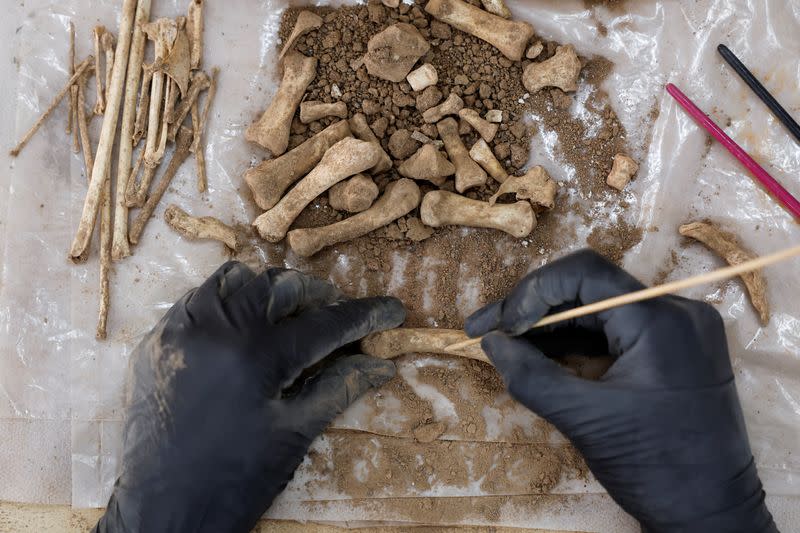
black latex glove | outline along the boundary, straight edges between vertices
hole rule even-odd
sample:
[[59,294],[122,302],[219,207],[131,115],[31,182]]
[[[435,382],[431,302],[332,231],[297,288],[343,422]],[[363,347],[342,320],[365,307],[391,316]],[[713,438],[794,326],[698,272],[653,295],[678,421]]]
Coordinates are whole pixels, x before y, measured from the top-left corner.
[[[526,276],[505,299],[486,306],[467,319],[466,330],[470,336],[486,335],[481,345],[501,374],[512,396],[554,425],[580,450],[593,474],[623,508],[641,522],[647,532],[752,532],[777,531],[764,502],[764,493],[756,471],[735,386],[722,319],[712,307],[702,302],[669,296],[620,307],[539,330],[529,330],[531,325],[549,313],[586,304],[644,288],[641,283],[594,252],[584,250],[552,263]],[[583,351],[591,355],[610,354],[617,359],[599,382],[579,378],[540,351],[554,357],[567,354],[557,346],[584,346]]]
[[401,325],[406,312],[399,300],[386,297],[345,300],[332,285],[291,270],[271,269],[257,276],[241,263],[230,262],[175,304],[132,353],[122,468],[107,510],[97,526],[98,531],[154,532],[171,531],[248,532],[291,478],[313,439],[343,410],[369,388],[382,385],[396,373],[393,363],[359,354],[340,358],[306,381],[289,397],[281,393],[306,369],[339,348],[374,332]]

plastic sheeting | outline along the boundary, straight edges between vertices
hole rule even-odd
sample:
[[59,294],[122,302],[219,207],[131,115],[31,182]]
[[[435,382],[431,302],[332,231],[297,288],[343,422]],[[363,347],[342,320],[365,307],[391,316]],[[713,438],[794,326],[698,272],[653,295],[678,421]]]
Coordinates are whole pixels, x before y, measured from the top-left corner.
[[[0,499],[81,506],[104,506],[117,472],[127,357],[140,338],[173,301],[212,272],[224,258],[217,244],[182,242],[162,221],[163,206],[174,201],[200,216],[212,212],[227,222],[249,222],[254,214],[240,196],[242,170],[260,153],[243,141],[243,130],[274,93],[276,32],[285,1],[270,0],[231,10],[223,3],[207,2],[206,65],[222,67],[219,90],[208,128],[208,193],[195,193],[193,163],[185,163],[132,258],[115,266],[108,342],[94,341],[99,269],[96,253],[84,267],[69,265],[65,254],[80,215],[85,186],[81,157],[72,153],[65,133],[66,105],[60,107],[16,160],[10,161],[2,149],[0,249],[0,430],[4,443],[0,456]],[[642,280],[651,280],[675,249],[682,257],[668,279],[675,279],[719,266],[720,262],[701,246],[680,247],[676,226],[689,219],[710,218],[737,232],[751,250],[765,254],[800,240],[800,229],[718,144],[707,146],[705,134],[664,94],[663,85],[671,80],[708,112],[791,192],[800,197],[800,147],[714,51],[720,41],[733,49],[795,117],[800,115],[800,55],[800,3],[770,0],[628,1],[623,7],[585,6],[582,1],[530,0],[509,3],[515,16],[531,22],[541,37],[574,44],[581,55],[603,55],[617,64],[604,86],[628,132],[632,155],[642,162],[638,177],[625,192],[631,207],[622,215],[646,230],[643,241],[626,256],[625,265]],[[800,300],[797,296],[798,265],[794,261],[767,270],[773,316],[769,326],[760,328],[739,283],[732,282],[694,289],[686,295],[712,301],[725,317],[739,390],[757,463],[768,494],[800,497]],[[78,59],[90,53],[90,29],[99,22],[116,32],[119,0],[66,0],[55,5],[45,0],[9,4],[0,25],[8,39],[0,69],[3,84],[2,115],[9,125],[0,132],[3,147],[9,147],[28,128],[66,79],[68,20],[76,23]],[[551,496],[505,495],[499,516],[493,522],[478,514],[441,521],[567,529],[633,531],[633,523],[593,482],[577,488],[567,481]],[[301,474],[271,510],[268,516],[344,523],[411,522],[398,500],[420,494],[390,494],[384,498],[351,500],[322,483],[317,491],[303,485]],[[532,159],[568,185],[570,169],[554,157],[547,132],[533,141]],[[361,406],[337,420],[337,427],[377,431]],[[184,11],[184,1],[156,0],[155,15],[174,16]],[[438,486],[438,495],[465,498],[487,496],[478,489],[467,491]],[[575,115],[590,121],[576,98]],[[581,226],[575,248],[591,229]],[[468,297],[463,313],[480,303]],[[593,210],[602,215],[605,207],[597,200]],[[464,279],[463,287],[474,287],[475,280]]]

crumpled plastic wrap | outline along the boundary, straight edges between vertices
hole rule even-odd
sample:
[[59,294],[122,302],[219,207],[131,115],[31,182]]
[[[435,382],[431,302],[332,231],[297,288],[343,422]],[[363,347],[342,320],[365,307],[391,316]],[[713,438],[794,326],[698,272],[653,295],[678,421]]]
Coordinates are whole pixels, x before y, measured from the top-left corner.
[[[174,201],[197,215],[214,214],[228,223],[248,223],[255,214],[241,196],[242,172],[261,152],[243,141],[244,129],[276,91],[275,58],[278,26],[286,1],[250,2],[245,9],[228,9],[225,3],[207,2],[205,67],[221,66],[220,86],[207,129],[209,192],[197,195],[192,161],[183,166],[132,257],[114,266],[108,342],[94,341],[98,294],[97,245],[86,266],[71,266],[65,255],[78,222],[85,189],[82,158],[72,153],[65,133],[66,105],[60,107],[15,161],[5,153],[38,116],[67,78],[68,20],[76,24],[78,61],[91,52],[91,28],[100,22],[116,33],[120,0],[30,0],[7,6],[0,27],[8,38],[0,68],[3,90],[0,111],[8,124],[0,133],[3,148],[0,203],[0,435],[0,500],[102,506],[107,501],[118,467],[127,361],[132,348],[171,303],[210,274],[224,259],[220,245],[184,241],[163,224],[163,208]],[[707,144],[705,133],[663,92],[664,83],[674,81],[791,192],[800,197],[800,147],[714,51],[720,41],[731,47],[795,117],[800,116],[800,57],[790,51],[800,49],[800,3],[754,0],[630,1],[618,7],[572,0],[511,1],[514,16],[531,22],[540,37],[574,44],[581,55],[604,55],[617,65],[604,85],[627,132],[632,154],[641,164],[637,179],[624,192],[630,205],[621,215],[645,230],[643,241],[625,257],[625,266],[644,281],[652,281],[674,250],[681,258],[666,280],[681,278],[721,266],[721,262],[701,245],[679,246],[678,224],[708,217],[736,232],[749,249],[762,255],[800,241],[800,228],[719,144]],[[788,526],[791,504],[800,493],[800,307],[797,260],[767,269],[772,318],[767,328],[759,325],[740,283],[733,281],[689,290],[685,295],[712,301],[723,315],[754,454],[774,511]],[[463,490],[439,486],[429,495],[472,499],[475,508],[494,500],[500,512],[490,520],[478,511],[467,516],[441,513],[439,522],[608,531],[636,531],[636,526],[593,481],[577,485],[566,480],[551,495],[487,495],[475,485]],[[348,524],[413,523],[402,505],[415,505],[417,494],[391,494],[359,501],[346,497],[324,482],[305,486],[302,471],[267,516]],[[556,180],[570,182],[570,169],[553,155],[552,138],[545,133],[533,140],[531,162],[544,165]],[[336,427],[388,434],[390,425],[378,429],[361,406],[337,420]],[[184,1],[155,0],[154,15],[174,16],[185,11]],[[466,315],[481,303],[459,294]],[[574,248],[580,248],[592,227],[580,226]],[[589,121],[579,94],[574,107],[575,116]],[[598,216],[607,215],[601,202],[587,199]],[[522,412],[520,425],[535,424],[535,416]],[[345,279],[345,271],[330,273],[333,281]],[[388,294],[396,291],[396,282],[386,284]],[[324,451],[325,438],[314,445]]]

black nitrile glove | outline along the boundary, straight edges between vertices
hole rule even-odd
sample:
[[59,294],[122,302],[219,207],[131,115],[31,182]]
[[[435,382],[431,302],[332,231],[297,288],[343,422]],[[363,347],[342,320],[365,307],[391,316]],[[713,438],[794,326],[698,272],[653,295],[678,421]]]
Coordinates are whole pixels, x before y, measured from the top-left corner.
[[[672,296],[631,304],[529,332],[530,325],[550,313],[586,304],[644,288],[641,283],[594,252],[582,250],[531,273],[503,300],[488,305],[468,318],[465,331],[472,336],[486,335],[481,344],[516,399],[553,424],[580,450],[592,472],[617,502],[650,532],[761,532],[777,530],[764,502],[764,493],[756,471],[735,386],[722,320],[718,313],[705,303]],[[580,344],[585,354],[612,354],[616,361],[598,382],[579,378],[547,356],[559,357]]]
[[339,358],[287,394],[281,394],[304,371],[338,349],[373,332],[399,326],[406,316],[401,301],[389,297],[346,300],[332,285],[291,270],[273,268],[257,276],[241,263],[230,262],[174,305],[132,354],[121,474],[104,515],[95,529],[100,532],[248,532],[291,478],[313,439],[340,413],[370,387],[380,386],[395,374],[394,363],[360,355]]

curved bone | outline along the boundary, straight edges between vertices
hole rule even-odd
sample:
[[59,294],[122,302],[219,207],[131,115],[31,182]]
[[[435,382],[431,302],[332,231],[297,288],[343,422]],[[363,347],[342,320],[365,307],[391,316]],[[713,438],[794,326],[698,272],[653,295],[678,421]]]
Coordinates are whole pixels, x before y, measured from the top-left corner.
[[471,5],[461,0],[430,0],[425,7],[425,11],[441,21],[490,43],[508,58],[514,61],[519,61],[525,52],[525,48],[533,33],[533,29],[529,23],[518,21],[510,21]]
[[511,204],[497,204],[492,206],[487,202],[478,201],[445,191],[431,191],[424,196],[420,211],[420,216],[424,224],[433,227],[439,227],[449,225],[454,225],[498,229],[518,238],[523,238],[529,235],[536,225],[536,218],[529,202],[521,201]]
[[323,19],[317,15],[309,11],[301,11],[298,16],[296,23],[290,35],[287,39],[279,55],[279,62],[283,60],[284,57],[293,47],[298,38],[312,30],[319,28],[323,24]]
[[323,248],[342,242],[354,239],[380,228],[409,213],[419,205],[421,194],[419,187],[411,180],[403,178],[387,185],[385,192],[371,208],[341,221],[325,227],[293,230],[288,233],[287,242],[294,252],[305,257],[310,256]]
[[481,186],[485,184],[488,178],[487,174],[476,162],[472,160],[458,133],[458,125],[454,118],[448,118],[437,123],[437,129],[447,151],[450,161],[455,165],[455,186],[457,191],[461,193],[471,188]]
[[237,251],[237,238],[235,230],[222,222],[216,218],[208,216],[204,217],[196,217],[190,215],[176,205],[172,204],[166,210],[164,215],[166,223],[184,237],[191,240],[202,239],[210,239],[220,241],[233,251]]
[[349,118],[349,125],[352,132],[355,137],[363,141],[371,142],[381,149],[382,154],[379,163],[369,171],[374,175],[380,174],[388,170],[392,167],[392,161],[389,155],[383,149],[378,139],[367,122],[366,117],[363,113],[358,113]]
[[293,221],[309,203],[332,186],[348,177],[373,167],[380,159],[381,151],[374,144],[351,138],[345,138],[334,145],[326,152],[317,166],[271,209],[258,217],[254,224],[262,238],[271,242],[277,242],[283,239]]
[[495,194],[489,200],[490,205],[494,205],[496,201],[501,195],[509,193],[515,193],[517,200],[528,200],[535,207],[550,209],[554,208],[554,201],[557,190],[557,185],[541,166],[536,166],[521,176],[513,176],[509,178],[503,183]]
[[250,188],[257,205],[264,210],[268,210],[275,206],[292,183],[302,176],[306,174],[320,161],[327,150],[342,139],[352,135],[347,121],[343,120],[329,126],[290,151],[276,158],[267,160],[245,172],[244,178]]
[[508,178],[508,174],[497,159],[489,146],[483,139],[479,139],[472,147],[469,152],[470,157],[480,165],[485,170],[498,182],[502,184]]
[[461,330],[425,328],[398,328],[372,334],[361,340],[361,349],[364,354],[383,359],[391,359],[409,353],[429,353],[458,356],[491,363],[479,343],[459,350],[450,351],[444,350],[447,346],[468,340],[468,336]]
[[370,177],[363,174],[358,174],[331,187],[328,193],[329,203],[332,208],[339,211],[344,211],[352,213],[358,213],[366,210],[371,206],[379,194],[379,190],[377,186]]
[[427,180],[435,185],[440,186],[444,184],[447,176],[455,174],[455,166],[432,144],[424,144],[418,151],[399,165],[398,172],[403,176],[415,179]]
[[423,118],[426,123],[434,123],[438,122],[447,115],[453,115],[458,113],[463,108],[464,104],[463,100],[455,93],[450,93],[447,99],[439,105],[432,107],[423,112]]
[[530,93],[534,93],[545,87],[557,87],[566,92],[577,91],[577,83],[582,67],[581,63],[572,45],[558,46],[554,56],[544,61],[529,64],[523,72],[523,84]]
[[464,108],[458,112],[459,117],[463,119],[473,127],[480,135],[483,140],[487,142],[491,142],[495,136],[499,128],[498,124],[489,122],[481,118],[479,114],[475,110]]
[[288,144],[292,119],[306,89],[316,75],[317,58],[308,57],[296,52],[287,53],[284,62],[284,71],[280,87],[268,107],[259,119],[246,130],[245,137],[247,141],[256,143],[269,150],[273,156],[279,156],[285,152]]
[[305,101],[300,104],[300,122],[307,124],[328,116],[334,116],[340,118],[346,118],[348,112],[346,104],[341,101],[333,103],[325,103],[317,101]]

